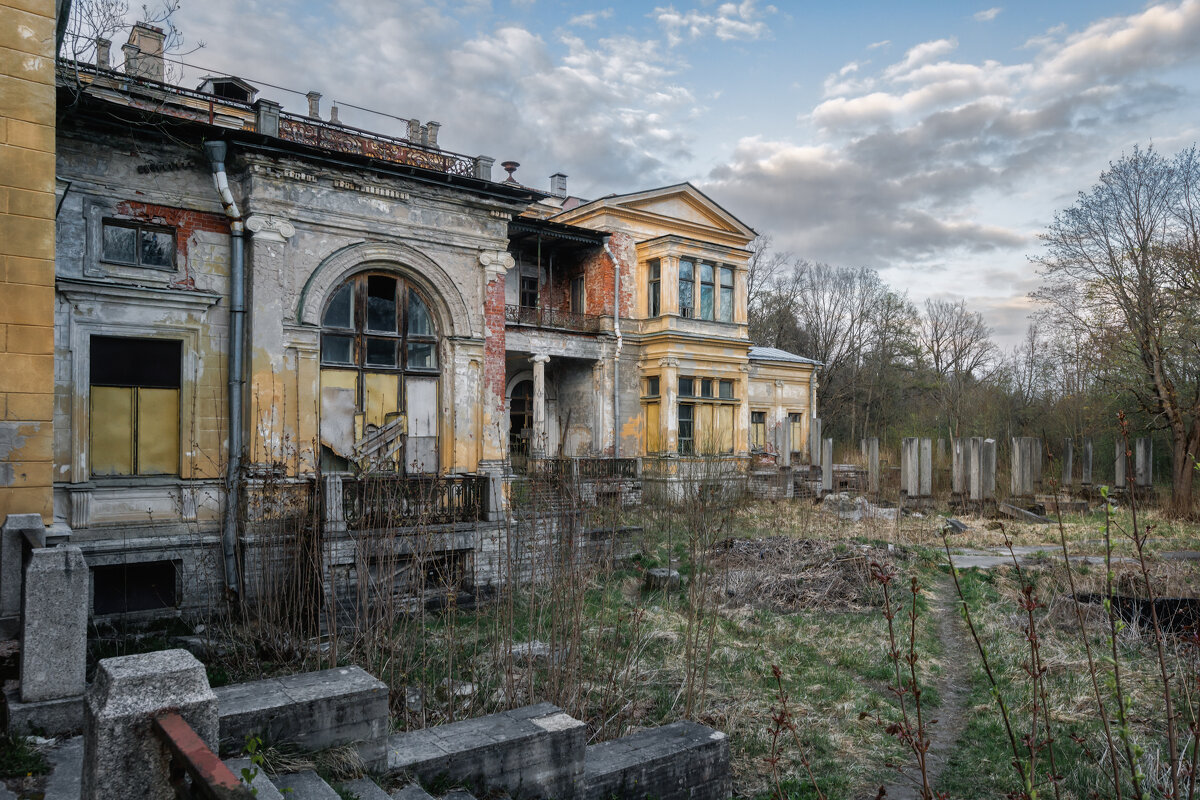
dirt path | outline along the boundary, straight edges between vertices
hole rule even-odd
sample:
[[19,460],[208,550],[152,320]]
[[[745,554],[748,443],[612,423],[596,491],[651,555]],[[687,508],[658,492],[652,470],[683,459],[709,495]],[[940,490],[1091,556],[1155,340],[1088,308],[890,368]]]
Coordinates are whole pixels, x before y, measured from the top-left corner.
[[[944,766],[955,749],[965,725],[973,651],[974,645],[960,616],[952,582],[946,577],[933,588],[930,606],[936,621],[938,636],[942,646],[944,670],[936,684],[941,704],[931,715],[938,721],[929,728],[930,748],[926,756],[927,771],[931,787],[935,787]],[[887,800],[921,800],[920,775],[914,759],[912,764],[904,770],[904,776],[885,786]]]

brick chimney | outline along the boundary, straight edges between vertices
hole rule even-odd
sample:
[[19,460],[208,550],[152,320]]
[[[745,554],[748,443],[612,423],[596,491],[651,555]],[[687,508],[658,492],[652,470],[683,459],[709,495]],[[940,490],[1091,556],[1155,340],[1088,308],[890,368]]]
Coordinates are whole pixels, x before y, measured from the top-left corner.
[[162,83],[165,74],[163,56],[163,47],[166,33],[161,29],[143,22],[139,22],[133,26],[126,44],[122,46],[125,57],[125,73],[130,76],[151,79]]
[[567,193],[566,181],[568,176],[560,171],[550,176],[550,191],[551,195],[560,198],[567,198]]
[[98,37],[95,42],[96,46],[96,52],[95,65],[98,70],[111,70],[111,41],[102,37]]
[[306,94],[308,105],[308,116],[316,119],[320,119],[320,100],[322,96],[319,92],[311,91]]

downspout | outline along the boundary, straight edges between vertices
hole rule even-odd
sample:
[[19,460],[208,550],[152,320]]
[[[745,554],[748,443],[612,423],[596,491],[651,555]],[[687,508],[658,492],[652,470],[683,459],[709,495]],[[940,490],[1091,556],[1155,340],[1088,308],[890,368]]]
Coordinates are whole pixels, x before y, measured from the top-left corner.
[[613,452],[613,459],[620,457],[619,409],[619,360],[622,348],[622,338],[619,320],[620,264],[610,248],[608,237],[605,237],[603,246],[614,268],[613,326],[616,340],[613,369],[613,431],[614,435]]
[[239,568],[236,555],[238,492],[242,444],[242,403],[245,295],[244,286],[244,223],[230,190],[224,163],[228,145],[222,141],[207,141],[204,146],[212,168],[214,185],[220,197],[224,211],[230,221],[231,239],[230,309],[231,323],[228,364],[228,465],[226,479],[226,501],[221,541],[223,554],[226,589],[231,597],[240,596]]

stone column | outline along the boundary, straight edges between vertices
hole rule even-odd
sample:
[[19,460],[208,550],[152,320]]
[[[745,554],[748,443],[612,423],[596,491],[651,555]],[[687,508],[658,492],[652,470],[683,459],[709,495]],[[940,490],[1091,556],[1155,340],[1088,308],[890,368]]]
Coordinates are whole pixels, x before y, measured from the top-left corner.
[[971,437],[965,441],[964,463],[966,474],[967,491],[971,501],[979,501],[983,499],[983,439],[979,437]]
[[1135,484],[1140,487],[1149,487],[1153,485],[1153,467],[1152,460],[1153,454],[1152,439],[1148,437],[1140,437],[1135,440]]
[[907,437],[902,439],[901,458],[901,491],[910,497],[919,496],[919,446],[917,438]]
[[1093,449],[1092,440],[1089,436],[1082,439],[1081,460],[1081,485],[1085,486],[1089,486],[1093,484],[1092,473]]
[[1115,444],[1114,483],[1114,489],[1121,490],[1127,488],[1126,475],[1126,455],[1125,444],[1123,440],[1118,439]]
[[660,374],[660,395],[662,399],[660,410],[660,449],[666,453],[678,453],[678,359],[668,357],[659,360]]
[[810,461],[812,465],[822,465],[822,420],[818,416],[812,419],[810,431]]
[[1073,483],[1073,440],[1069,438],[1065,438],[1063,443],[1062,462],[1062,476],[1061,485],[1065,487],[1070,487]]
[[544,457],[547,442],[546,413],[545,365],[549,360],[549,356],[544,354],[536,354],[530,360],[533,365],[533,426],[531,448],[531,454],[537,457]]
[[961,438],[954,438],[952,442],[951,486],[952,494],[962,496],[967,490],[967,484],[965,470],[965,459],[966,441]]
[[823,441],[821,462],[822,466],[822,493],[833,491],[833,438],[825,438]]
[[932,476],[933,458],[932,439],[923,437],[920,441],[919,454],[919,492],[922,497],[932,497]]
[[986,500],[995,498],[996,469],[996,441],[992,439],[983,439],[979,450],[980,478],[980,499]]
[[169,782],[170,751],[152,727],[154,717],[166,711],[177,711],[209,748],[215,751],[218,745],[219,721],[217,698],[209,686],[203,664],[185,650],[169,650],[102,660],[87,698],[85,716],[84,752],[81,796],[91,798],[138,798],[142,800],[167,800],[176,796]]
[[868,458],[868,488],[870,493],[878,494],[880,485],[879,441],[878,437],[872,437],[867,440]]
[[1016,437],[1012,440],[1011,467],[1011,492],[1014,497],[1027,497],[1032,495],[1038,471],[1035,465],[1035,460],[1040,448],[1033,446],[1039,441],[1031,437]]

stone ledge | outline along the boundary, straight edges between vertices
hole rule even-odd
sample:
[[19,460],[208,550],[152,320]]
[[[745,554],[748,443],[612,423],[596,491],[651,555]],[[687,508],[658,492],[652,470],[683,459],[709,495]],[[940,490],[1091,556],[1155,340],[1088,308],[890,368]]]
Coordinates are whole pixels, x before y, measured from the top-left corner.
[[355,743],[368,771],[382,771],[387,765],[386,737],[388,730],[388,688],[385,684],[356,666],[300,674],[215,688],[220,716],[220,751],[225,755],[241,754],[247,735],[262,735],[270,744],[288,743],[311,751]]
[[426,783],[447,775],[457,781],[470,782],[476,789],[505,790],[515,798],[553,798],[567,800],[579,797],[582,784],[586,743],[585,725],[548,702],[501,713],[392,736],[388,745],[388,768],[391,773],[408,772]]
[[82,731],[84,719],[84,697],[81,695],[69,698],[42,701],[24,702],[20,700],[19,684],[4,691],[6,729],[10,732],[40,732],[46,736],[53,737],[70,734],[76,734]]
[[612,741],[588,747],[586,755],[585,796],[591,798],[628,797],[652,797],[658,800],[727,800],[732,792],[729,764],[729,743],[725,734],[694,722],[682,721],[658,728],[643,731]]

